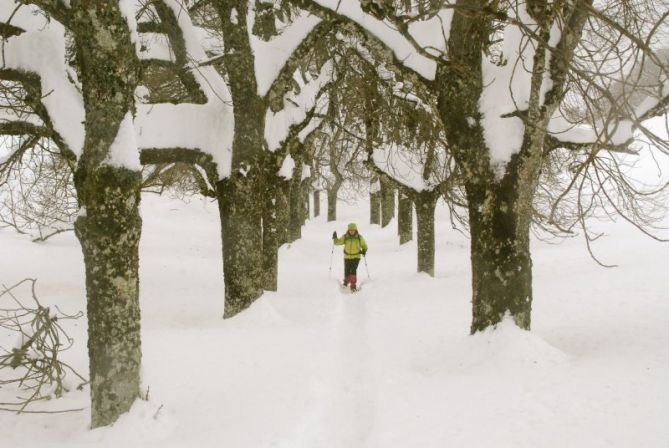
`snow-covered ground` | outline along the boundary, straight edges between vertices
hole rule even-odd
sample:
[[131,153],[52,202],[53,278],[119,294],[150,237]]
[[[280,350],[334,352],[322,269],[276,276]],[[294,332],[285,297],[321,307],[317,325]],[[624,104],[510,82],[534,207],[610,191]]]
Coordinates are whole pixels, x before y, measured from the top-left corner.
[[[89,431],[89,412],[23,415],[0,414],[0,446],[154,447],[331,448],[482,447],[669,447],[669,298],[667,274],[667,246],[653,242],[624,225],[600,225],[610,236],[596,243],[597,254],[621,267],[605,270],[590,260],[581,240],[569,240],[560,245],[534,243],[534,307],[532,332],[524,332],[505,322],[496,331],[470,336],[470,281],[467,239],[449,228],[444,210],[438,210],[436,279],[415,273],[415,242],[399,248],[394,225],[385,229],[367,225],[367,208],[340,205],[341,221],[327,224],[322,217],[308,222],[301,240],[280,250],[280,293],[268,293],[243,314],[223,322],[223,290],[218,213],[215,204],[194,200],[189,204],[148,195],[143,201],[144,229],[141,250],[141,288],[143,343],[143,380],[150,401],[140,401],[112,427]],[[72,234],[60,235],[40,245],[4,229],[0,234],[0,282],[9,285],[25,277],[38,277],[38,293],[46,304],[57,303],[66,313],[86,309],[80,248]],[[332,230],[343,231],[348,221],[356,221],[369,244],[368,265],[371,277],[358,295],[341,294],[337,282],[343,269],[339,247],[335,253],[331,279],[328,274]],[[86,374],[86,322],[82,319],[68,328],[77,342],[64,358]],[[38,405],[32,409],[51,410],[88,407],[88,389]],[[12,400],[16,391],[0,388],[0,402]],[[367,279],[365,264],[360,265],[359,276]]]

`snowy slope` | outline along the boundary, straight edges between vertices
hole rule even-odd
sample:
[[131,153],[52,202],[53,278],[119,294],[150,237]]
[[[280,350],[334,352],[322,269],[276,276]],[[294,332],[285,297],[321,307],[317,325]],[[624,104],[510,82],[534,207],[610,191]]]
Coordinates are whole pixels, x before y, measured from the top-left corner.
[[[1,446],[154,447],[281,447],[285,448],[426,447],[669,447],[666,411],[669,405],[669,305],[666,275],[666,246],[648,241],[622,225],[605,225],[607,232],[619,236],[597,241],[599,255],[622,266],[608,271],[590,261],[580,240],[557,245],[534,242],[535,294],[532,333],[523,332],[505,323],[496,331],[469,337],[470,309],[468,241],[445,224],[446,210],[438,209],[436,279],[415,273],[415,242],[398,248],[395,226],[384,229],[367,225],[367,209],[342,206],[337,224],[312,219],[303,231],[304,239],[280,250],[280,293],[268,293],[249,310],[228,321],[222,321],[223,305],[218,212],[215,204],[194,200],[188,204],[151,195],[143,199],[144,230],[141,251],[141,284],[144,384],[149,390],[149,402],[140,402],[113,427],[88,431],[89,411],[54,415],[15,415],[4,412],[0,418]],[[4,229],[0,233],[0,282],[8,285],[28,276],[36,276],[42,301],[58,303],[65,312],[85,310],[82,257],[73,234],[65,234],[39,245]],[[332,230],[342,231],[354,219],[370,244],[369,269],[371,276],[358,295],[342,294],[336,284],[342,271],[340,248],[336,249],[332,278],[328,278]],[[86,373],[85,321],[70,329],[77,342],[65,358]],[[53,410],[88,406],[87,389],[34,407]],[[8,401],[14,393],[0,388],[0,401]],[[359,274],[365,280],[365,264],[360,265]]]

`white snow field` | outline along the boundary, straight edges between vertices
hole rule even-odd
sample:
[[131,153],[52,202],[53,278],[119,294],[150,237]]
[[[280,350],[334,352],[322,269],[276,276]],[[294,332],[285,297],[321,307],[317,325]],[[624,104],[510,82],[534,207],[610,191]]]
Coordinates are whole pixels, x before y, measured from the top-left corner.
[[[594,244],[604,261],[620,264],[616,269],[602,269],[589,258],[582,240],[569,240],[557,246],[534,241],[534,304],[532,332],[523,332],[507,321],[493,331],[469,336],[471,290],[467,239],[449,227],[446,210],[438,208],[436,278],[416,274],[415,243],[398,247],[395,222],[385,229],[369,225],[366,204],[357,208],[341,204],[338,223],[326,223],[322,216],[308,222],[299,241],[280,250],[280,293],[267,293],[249,309],[231,320],[223,321],[223,289],[217,205],[193,199],[189,204],[148,194],[142,202],[141,289],[143,353],[143,382],[150,400],[140,401],[112,427],[89,430],[88,389],[32,406],[32,410],[58,410],[84,407],[84,411],[61,414],[0,415],[0,447],[182,447],[277,448],[560,447],[669,447],[669,281],[667,275],[667,247],[642,236],[628,226],[595,224],[610,235]],[[38,293],[45,304],[57,303],[64,312],[86,311],[82,256],[74,235],[62,234],[41,245],[5,229],[0,232],[0,282],[8,286],[26,277],[38,277]],[[357,295],[341,293],[337,283],[343,271],[340,248],[336,248],[331,279],[328,275],[333,229],[341,233],[349,221],[357,222],[370,247],[368,265],[371,276]],[[66,324],[76,342],[63,358],[87,375],[86,321]],[[1,388],[0,403],[13,400],[16,389]],[[364,262],[358,276],[367,279]]]

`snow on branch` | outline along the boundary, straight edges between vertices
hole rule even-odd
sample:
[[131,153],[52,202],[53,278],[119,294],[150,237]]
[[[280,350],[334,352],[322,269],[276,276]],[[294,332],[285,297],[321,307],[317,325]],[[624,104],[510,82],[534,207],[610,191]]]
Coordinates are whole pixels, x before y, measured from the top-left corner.
[[320,18],[303,11],[298,12],[288,24],[277,30],[278,34],[267,41],[253,34],[255,18],[255,2],[249,0],[249,10],[247,16],[247,27],[250,42],[254,55],[255,74],[258,88],[257,94],[263,98],[268,92],[284,67],[300,44],[304,41],[314,28],[321,22]]
[[175,62],[175,56],[173,50],[171,49],[168,37],[162,33],[156,33],[148,32],[139,34],[140,47],[139,56],[140,60],[166,61],[171,63]]
[[441,56],[446,46],[446,37],[449,31],[452,12],[445,10],[428,20],[418,21],[401,29],[396,24],[392,24],[374,17],[363,10],[359,1],[355,0],[344,1],[336,0],[305,0],[301,2],[306,8],[319,11],[336,19],[354,23],[376,39],[383,45],[392,51],[395,57],[402,65],[428,80],[434,80],[437,66],[436,59]]
[[[497,168],[505,167],[514,153],[519,152],[523,143],[525,128],[523,120],[518,113],[527,110],[530,106],[533,87],[532,79],[536,68],[534,64],[537,47],[536,37],[539,27],[526,11],[526,4],[515,1],[515,7],[509,10],[509,23],[504,27],[503,34],[504,38],[500,60],[492,60],[483,54],[482,74],[484,87],[479,101],[485,140],[490,152],[490,165]],[[547,54],[542,76],[543,80],[539,93],[539,105],[543,104],[545,95],[553,84],[550,78],[549,64],[550,52],[546,52]],[[559,42],[561,35],[559,23],[554,23],[551,28],[548,46],[552,48]],[[467,122],[473,123],[473,118]]]
[[610,110],[608,119],[599,118],[590,124],[584,120],[576,123],[566,118],[558,109],[548,124],[548,132],[550,136],[559,142],[581,145],[592,145],[597,144],[614,152],[633,152],[626,148],[634,139],[635,131],[643,127],[643,122],[666,113],[669,108],[669,81],[665,80],[658,85],[656,94],[647,96],[642,102],[635,107],[628,103],[622,105],[621,110],[615,109]]
[[162,0],[171,9],[184,42],[189,61],[188,68],[206,98],[205,104],[182,103],[178,104],[140,104],[137,108],[137,116],[135,124],[139,149],[170,149],[175,148],[197,150],[210,155],[217,168],[219,180],[229,176],[231,171],[232,145],[234,126],[234,117],[230,92],[223,78],[214,67],[199,63],[208,60],[200,41],[200,34],[192,23],[186,7],[178,0]]
[[25,31],[29,30],[34,31],[40,29],[49,22],[46,17],[38,15],[38,8],[19,3],[15,0],[9,0],[0,2],[0,21],[3,25],[3,37],[7,38],[18,35]]
[[565,118],[558,110],[548,123],[548,134],[559,141],[567,143],[586,144],[591,144],[602,143],[614,146],[624,145],[632,140],[634,127],[632,121],[626,120],[603,122],[599,122],[594,125],[582,123],[572,123]]
[[39,78],[42,96],[41,101],[47,111],[54,130],[58,133],[70,151],[78,157],[82,153],[85,132],[84,127],[85,114],[82,97],[75,84],[77,76],[66,66],[65,28],[59,23],[53,20],[44,25],[41,18],[34,16],[32,22],[25,17],[20,21],[28,30],[5,41],[2,57],[2,69],[34,74]]
[[291,127],[301,123],[309,117],[310,121],[297,135],[302,143],[307,135],[318,126],[320,118],[310,116],[309,111],[316,108],[320,111],[327,110],[327,101],[319,101],[322,96],[324,87],[329,83],[332,77],[333,69],[331,61],[322,66],[318,77],[309,81],[305,81],[300,73],[296,71],[294,78],[299,90],[298,92],[291,91],[284,95],[284,108],[274,113],[268,108],[265,119],[265,138],[269,151],[276,151],[287,138]]

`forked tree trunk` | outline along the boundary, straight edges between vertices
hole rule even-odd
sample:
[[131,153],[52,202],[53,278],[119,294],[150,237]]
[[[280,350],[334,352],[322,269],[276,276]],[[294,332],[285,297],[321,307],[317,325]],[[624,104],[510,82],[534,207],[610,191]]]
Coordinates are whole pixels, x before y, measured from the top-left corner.
[[406,195],[400,192],[398,204],[398,232],[400,240],[400,246],[412,240],[413,234],[413,201]]
[[381,196],[379,191],[370,194],[370,224],[381,224]]
[[335,183],[332,187],[327,190],[328,214],[327,220],[328,222],[337,220],[337,197],[340,186],[340,183]]
[[249,31],[246,26],[247,3],[242,0],[217,0],[210,3],[218,11],[223,39],[226,43],[225,61],[230,91],[234,105],[234,135],[232,146],[231,175],[217,183],[217,191],[222,228],[225,292],[225,318],[232,317],[248,307],[262,295],[263,287],[262,227],[263,191],[261,187],[263,175],[263,157],[266,104],[259,95],[255,76],[248,76],[254,72],[254,56],[249,39]]
[[225,288],[225,304],[224,317],[229,318],[247,308],[258,298],[262,295],[263,272],[262,265],[262,228],[261,224],[262,204],[259,198],[258,178],[259,171],[255,170],[245,176],[240,173],[233,172],[231,177],[219,182],[217,186],[218,201],[222,230],[223,261]]
[[435,244],[434,213],[438,195],[433,192],[422,192],[415,195],[415,200],[417,220],[417,271],[426,273],[434,277]]
[[387,181],[381,180],[381,226],[385,227],[390,224],[391,221],[395,214],[395,190],[392,185]]
[[[84,100],[86,132],[82,156],[78,162],[74,180],[79,202],[86,213],[76,219],[75,230],[83,251],[86,275],[88,327],[88,344],[91,397],[91,424],[93,428],[111,424],[123,413],[128,411],[139,394],[141,356],[138,251],[142,222],[138,210],[140,198],[141,174],[138,170],[104,164],[122,122],[134,108],[134,91],[138,82],[140,66],[125,18],[119,9],[118,2],[99,1],[73,3],[69,27],[73,34]],[[137,147],[129,147],[127,151],[136,151]]]
[[316,217],[320,216],[320,191],[316,189],[313,193],[313,199],[314,205],[313,203],[314,210],[314,214],[313,212],[314,217]]

